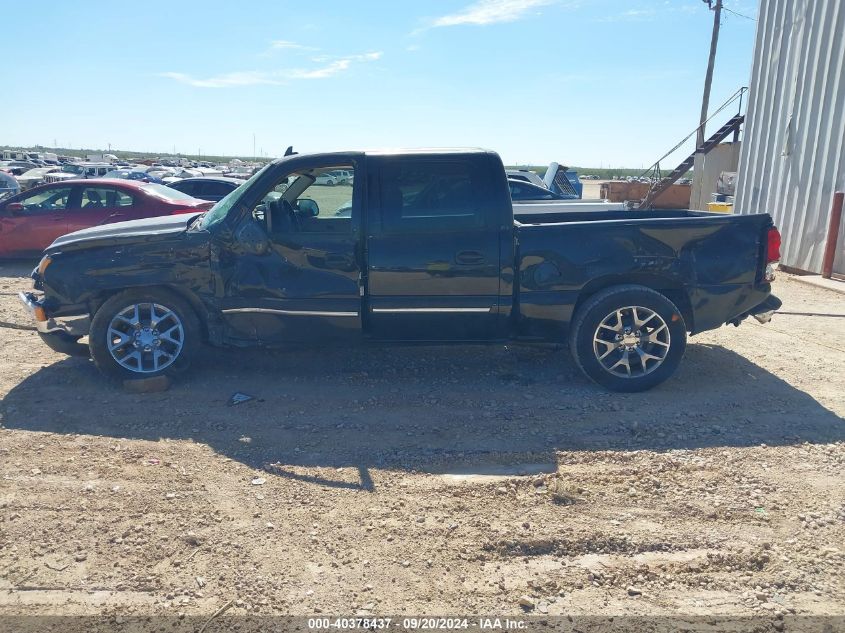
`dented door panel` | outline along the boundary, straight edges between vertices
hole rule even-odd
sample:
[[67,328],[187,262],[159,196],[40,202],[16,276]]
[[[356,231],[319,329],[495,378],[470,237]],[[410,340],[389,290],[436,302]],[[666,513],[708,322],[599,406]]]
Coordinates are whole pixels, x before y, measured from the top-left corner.
[[355,259],[355,237],[301,233],[272,244],[268,253],[262,256],[241,256],[234,261],[234,268],[226,284],[220,307],[227,323],[241,335],[258,342],[315,342],[358,334],[361,329],[359,285],[359,267]]

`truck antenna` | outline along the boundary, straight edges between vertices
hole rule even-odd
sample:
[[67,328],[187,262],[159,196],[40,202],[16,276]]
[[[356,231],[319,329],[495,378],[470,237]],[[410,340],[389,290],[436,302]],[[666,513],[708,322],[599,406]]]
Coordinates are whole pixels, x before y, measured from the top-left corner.
[[293,147],[294,146],[289,146],[286,150],[284,154],[285,157],[297,154],[297,152],[294,152]]

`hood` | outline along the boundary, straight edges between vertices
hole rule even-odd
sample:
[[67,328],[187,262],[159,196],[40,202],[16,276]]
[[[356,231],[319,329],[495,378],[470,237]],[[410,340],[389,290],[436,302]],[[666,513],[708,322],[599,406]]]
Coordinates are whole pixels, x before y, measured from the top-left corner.
[[185,231],[194,219],[200,215],[200,212],[193,214],[183,214],[163,216],[101,225],[84,229],[64,235],[58,238],[46,249],[46,253],[119,244],[155,241],[166,238],[172,238]]

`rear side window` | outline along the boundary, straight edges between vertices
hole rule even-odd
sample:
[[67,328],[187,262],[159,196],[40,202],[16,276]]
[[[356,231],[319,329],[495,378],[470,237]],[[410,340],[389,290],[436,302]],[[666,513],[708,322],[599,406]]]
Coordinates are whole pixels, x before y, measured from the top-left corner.
[[209,181],[209,182],[200,183],[197,191],[199,196],[206,195],[214,196],[220,198],[224,197],[236,187],[225,184],[227,183]]
[[480,203],[482,169],[468,161],[430,160],[399,160],[386,163],[381,170],[380,199],[382,228],[385,232],[398,233],[451,231],[485,226],[485,218]]
[[97,187],[85,187],[82,192],[80,205],[82,209],[103,208],[130,207],[133,203],[132,197],[123,191],[115,188]]
[[195,183],[191,182],[186,182],[178,182],[170,186],[171,188],[184,193],[188,195],[193,196],[197,194],[195,187]]
[[180,200],[184,200],[190,195],[170,187],[153,183],[148,183],[143,185],[142,189],[147,193],[156,197],[171,201]]

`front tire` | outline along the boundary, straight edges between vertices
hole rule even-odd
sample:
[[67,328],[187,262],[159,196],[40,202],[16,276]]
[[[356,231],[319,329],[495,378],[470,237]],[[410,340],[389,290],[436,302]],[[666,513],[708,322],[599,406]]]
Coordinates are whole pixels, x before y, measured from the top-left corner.
[[686,342],[686,326],[680,310],[666,296],[644,286],[625,285],[608,288],[587,299],[573,320],[570,337],[570,348],[575,361],[586,376],[610,390],[622,392],[637,392],[647,390],[663,382],[674,374],[684,354]]
[[174,376],[187,370],[200,342],[200,327],[198,318],[189,304],[175,293],[164,289],[128,290],[109,298],[93,315],[89,337],[89,345],[93,362],[103,374],[120,380],[149,378],[162,375]]

